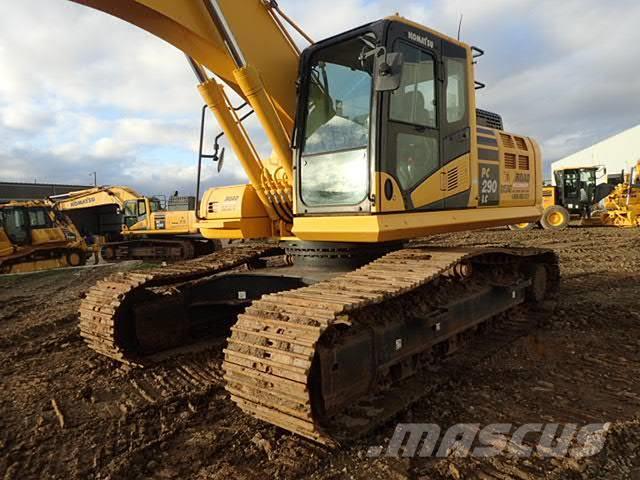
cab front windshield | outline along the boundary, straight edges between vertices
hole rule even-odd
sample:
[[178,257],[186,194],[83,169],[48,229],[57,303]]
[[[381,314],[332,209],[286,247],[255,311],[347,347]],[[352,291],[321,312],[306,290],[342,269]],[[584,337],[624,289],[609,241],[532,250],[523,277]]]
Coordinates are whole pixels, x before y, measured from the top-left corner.
[[356,205],[367,197],[369,180],[368,155],[370,116],[372,92],[372,56],[367,55],[376,39],[370,34],[345,41],[318,51],[312,57],[306,104],[307,108],[301,162],[301,197],[306,206],[323,206]]

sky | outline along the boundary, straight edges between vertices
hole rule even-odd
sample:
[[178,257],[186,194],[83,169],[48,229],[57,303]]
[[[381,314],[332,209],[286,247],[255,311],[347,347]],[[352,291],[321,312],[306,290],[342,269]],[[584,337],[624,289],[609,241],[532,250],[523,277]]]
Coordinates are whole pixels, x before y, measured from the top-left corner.
[[[114,17],[64,0],[0,1],[0,181],[91,184],[95,170],[99,184],[128,185],[144,194],[194,193],[201,101],[193,75],[181,52],[159,39]],[[454,37],[462,14],[462,40],[486,50],[477,67],[477,78],[488,86],[478,93],[478,106],[502,114],[506,130],[535,137],[541,143],[547,172],[549,163],[640,123],[640,83],[637,47],[640,43],[640,3],[635,0],[481,0],[351,0],[310,1],[280,0],[279,5],[316,40],[398,12],[406,17]],[[227,155],[221,174],[208,162],[204,171],[204,186],[241,183],[246,180],[234,155]],[[253,118],[248,125],[262,154],[269,154],[265,139]],[[218,130],[212,118],[208,130],[210,138]]]

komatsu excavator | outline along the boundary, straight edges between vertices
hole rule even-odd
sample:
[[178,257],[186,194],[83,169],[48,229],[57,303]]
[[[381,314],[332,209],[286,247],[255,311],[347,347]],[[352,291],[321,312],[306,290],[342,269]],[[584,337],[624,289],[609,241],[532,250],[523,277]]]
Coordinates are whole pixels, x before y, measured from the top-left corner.
[[103,259],[108,262],[139,259],[144,260],[184,260],[211,253],[220,247],[220,241],[204,239],[199,233],[194,205],[192,211],[186,208],[164,209],[159,199],[152,197],[144,197],[129,187],[117,186],[100,186],[91,189],[76,191],[52,197],[57,209],[67,214],[83,234],[91,234],[95,242],[93,248],[98,249]]
[[[299,50],[292,34],[309,39],[282,11],[274,0],[77,0],[147,30],[183,51],[197,78],[200,93],[222,129],[213,155],[199,155],[217,161],[220,141],[224,135],[247,174],[250,184],[209,189],[204,193],[198,215],[200,233],[212,239],[268,239],[231,246],[208,256],[163,268],[116,275],[99,282],[88,292],[80,308],[80,332],[93,350],[126,364],[145,365],[161,352],[231,327],[223,364],[226,386],[232,400],[246,413],[327,445],[365,431],[403,410],[424,387],[408,388],[409,382],[424,381],[425,368],[447,354],[490,319],[524,303],[538,303],[557,288],[559,273],[556,255],[550,250],[420,246],[410,240],[434,234],[537,221],[542,213],[541,153],[534,139],[504,132],[500,116],[476,109],[474,64],[483,51],[397,15],[363,25]],[[254,111],[274,151],[270,158],[260,158],[242,121]],[[233,90],[245,103],[235,106],[228,95]]]

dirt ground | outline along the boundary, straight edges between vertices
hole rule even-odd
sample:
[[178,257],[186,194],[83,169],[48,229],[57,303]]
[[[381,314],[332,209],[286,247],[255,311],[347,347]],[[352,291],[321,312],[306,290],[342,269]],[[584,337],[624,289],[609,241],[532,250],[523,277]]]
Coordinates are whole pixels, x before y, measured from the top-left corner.
[[[137,478],[250,479],[311,477],[317,479],[383,478],[572,479],[640,479],[640,232],[633,230],[572,228],[561,233],[498,230],[442,236],[429,240],[436,244],[539,246],[556,250],[560,254],[562,277],[557,306],[542,313],[548,322],[496,351],[483,352],[481,342],[475,355],[466,348],[434,372],[426,396],[396,421],[436,423],[445,428],[462,422],[479,424],[548,422],[585,424],[612,422],[603,451],[585,460],[499,457],[490,459],[368,458],[368,447],[385,444],[394,432],[396,420],[366,437],[332,451],[244,415],[226,396],[222,383],[221,346],[183,355],[147,370],[127,370],[87,349],[78,333],[76,312],[83,292],[97,280],[118,269],[134,268],[132,264],[0,278],[0,479],[52,478]],[[513,315],[512,324],[522,320],[520,313]]]

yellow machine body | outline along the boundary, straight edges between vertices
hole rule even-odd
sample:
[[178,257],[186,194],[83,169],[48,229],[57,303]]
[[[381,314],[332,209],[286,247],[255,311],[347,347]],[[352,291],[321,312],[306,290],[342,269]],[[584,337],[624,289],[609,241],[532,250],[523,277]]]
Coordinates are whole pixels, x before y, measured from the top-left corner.
[[11,202],[0,205],[0,273],[25,273],[35,271],[68,266],[77,266],[83,264],[88,251],[88,247],[70,220],[64,215],[54,209],[51,203],[44,201],[26,201],[22,202]]
[[[181,235],[197,234],[198,230],[196,226],[196,221],[195,211],[171,211],[153,212],[140,221],[131,225],[130,227],[125,226],[122,233],[125,238],[129,237],[144,236]],[[149,199],[145,199],[147,203],[147,211],[149,211]]]
[[250,185],[240,185],[236,186],[222,187],[208,190],[205,194],[201,206],[200,215],[204,220],[197,224],[198,228],[206,238],[217,239],[236,239],[270,237],[274,234],[271,230],[272,223],[261,203],[254,188]]
[[[412,194],[413,203],[417,208],[459,196],[462,192],[468,192],[468,203],[452,210],[430,211],[407,211],[403,199],[398,195],[387,200],[383,192],[385,180],[397,181],[384,172],[375,172],[372,177],[373,193],[377,201],[371,215],[320,216],[295,217],[293,232],[299,239],[313,241],[367,242],[383,242],[463,230],[501,226],[507,223],[528,222],[541,216],[542,188],[541,182],[542,168],[541,157],[537,143],[532,139],[485,128],[479,137],[497,141],[495,147],[476,148],[438,170],[417,187]],[[491,167],[499,171],[498,191],[499,199],[497,205],[490,207],[481,206],[481,195],[492,187],[487,185],[488,180],[483,177],[483,170]]]
[[[223,0],[212,1],[188,0],[177,2],[162,0],[78,0],[78,2],[107,12],[146,30],[179,48],[189,57],[200,81],[199,91],[216,117],[250,181],[250,185],[241,190],[232,214],[208,209],[208,203],[224,204],[229,193],[227,188],[205,194],[199,229],[206,238],[287,237],[293,235],[301,240],[344,242],[379,242],[412,238],[437,233],[536,221],[542,213],[542,176],[540,151],[532,139],[488,128],[478,129],[475,113],[474,52],[470,46],[401,17],[391,17],[385,20],[414,32],[410,40],[446,43],[466,52],[466,107],[469,113],[468,130],[470,150],[443,165],[408,196],[392,195],[386,199],[384,192],[386,182],[399,182],[391,173],[371,168],[367,178],[370,202],[363,211],[311,212],[297,199],[299,179],[296,169],[296,150],[291,147],[296,126],[296,86],[301,53],[268,2]],[[245,100],[255,112],[275,153],[269,158],[261,159],[218,80],[209,78],[204,66]],[[491,201],[483,201],[484,189],[490,191]],[[439,209],[430,206],[438,203],[451,206]],[[246,202],[256,202],[250,208]]]
[[98,208],[111,206],[123,215],[124,223],[117,232],[124,237],[184,235],[197,234],[195,211],[163,211],[158,200],[142,196],[132,188],[123,186],[103,186],[85,190],[72,192],[53,198],[56,203],[56,208],[72,215],[81,210],[86,212],[97,211]]
[[603,215],[602,219],[605,224],[623,228],[630,228],[640,226],[640,186],[625,183],[617,185],[615,189],[605,200],[606,213]]
[[542,194],[543,196],[543,203],[542,205],[543,209],[547,209],[547,208],[552,206],[557,205],[557,198],[556,189],[552,186],[544,186]]
[[56,203],[58,209],[66,212],[108,205],[116,205],[121,208],[126,201],[139,199],[140,195],[136,191],[128,187],[120,186],[114,186],[112,187],[95,187],[95,188],[71,192],[53,199]]

